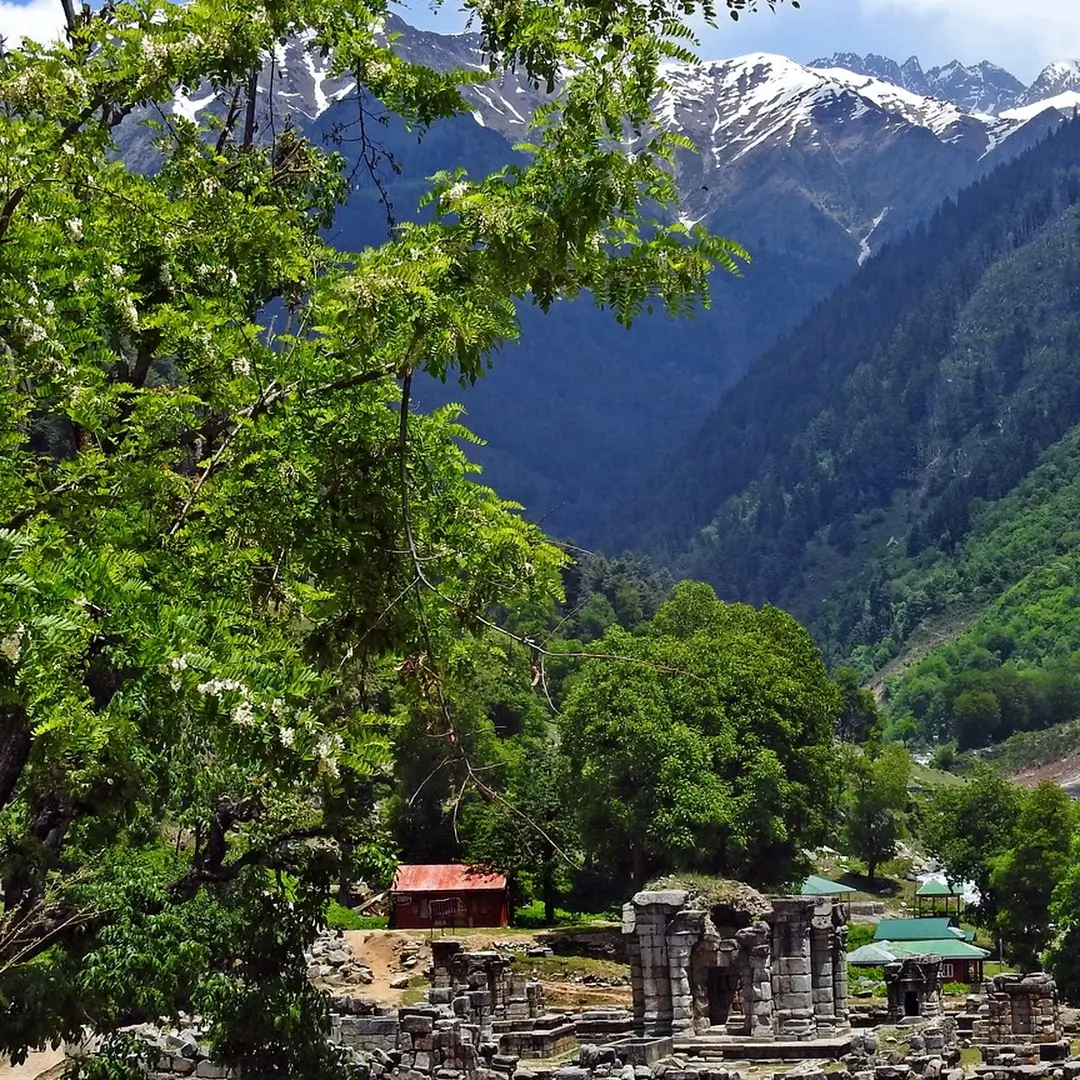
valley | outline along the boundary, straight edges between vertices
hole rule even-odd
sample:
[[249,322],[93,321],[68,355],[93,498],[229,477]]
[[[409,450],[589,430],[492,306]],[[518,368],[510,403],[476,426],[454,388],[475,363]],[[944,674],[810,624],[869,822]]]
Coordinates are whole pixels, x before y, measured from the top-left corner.
[[[769,52],[767,34],[696,60],[696,4],[483,0],[460,35],[415,28],[378,0],[154,0],[63,9],[53,35],[0,48],[0,1058],[6,1080],[628,1080],[1079,1080],[1080,946],[1080,63],[1033,47],[1017,77],[988,59],[888,58],[855,30],[814,38],[815,61]],[[726,0],[699,9],[711,45],[728,15],[737,31],[792,14],[788,0]]]

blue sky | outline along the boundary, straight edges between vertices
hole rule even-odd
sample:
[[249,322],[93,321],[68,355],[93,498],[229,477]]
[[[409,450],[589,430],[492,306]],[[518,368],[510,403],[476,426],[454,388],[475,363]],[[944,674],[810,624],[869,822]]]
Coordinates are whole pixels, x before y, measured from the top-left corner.
[[[1054,60],[1080,57],[1080,0],[830,0],[803,0],[798,11],[784,4],[773,15],[766,10],[742,18],[736,24],[725,16],[717,30],[701,29],[703,57],[719,58],[757,51],[778,52],[803,62],[838,51],[877,52],[902,61],[914,53],[928,67],[958,59],[968,64],[986,58],[1007,68],[1024,81],[1032,81],[1044,65]],[[451,2],[435,17],[424,0],[410,0],[402,16],[414,24],[447,31],[458,29],[462,21]]]
[[[778,52],[803,62],[838,51],[877,52],[902,61],[914,53],[927,67],[958,59],[968,64],[986,58],[1004,66],[1025,81],[1031,81],[1045,64],[1057,59],[1080,58],[1080,0],[804,0],[797,11],[784,3],[775,15],[765,10],[734,23],[724,15],[717,30],[702,28],[702,56],[720,58],[756,51]],[[39,38],[50,38],[60,23],[60,0],[0,0],[0,33],[15,39],[27,34]],[[450,32],[462,27],[457,0],[448,0],[439,14],[433,16],[427,0],[407,0],[401,13],[412,23]]]

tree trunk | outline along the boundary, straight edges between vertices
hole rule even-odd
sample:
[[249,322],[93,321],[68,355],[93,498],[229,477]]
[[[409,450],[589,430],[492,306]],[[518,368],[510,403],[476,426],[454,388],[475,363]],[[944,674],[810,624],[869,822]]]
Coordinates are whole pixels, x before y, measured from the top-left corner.
[[554,866],[551,858],[545,858],[542,865],[541,885],[544,908],[544,920],[546,925],[553,925],[556,918],[556,903],[554,877]]

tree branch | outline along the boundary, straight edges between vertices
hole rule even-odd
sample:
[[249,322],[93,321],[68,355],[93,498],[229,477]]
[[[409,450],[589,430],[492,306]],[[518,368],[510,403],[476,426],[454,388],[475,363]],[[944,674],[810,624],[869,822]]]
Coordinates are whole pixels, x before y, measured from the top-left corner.
[[25,709],[17,705],[0,706],[0,773],[0,809],[4,808],[10,800],[29,757],[32,740],[31,733]]

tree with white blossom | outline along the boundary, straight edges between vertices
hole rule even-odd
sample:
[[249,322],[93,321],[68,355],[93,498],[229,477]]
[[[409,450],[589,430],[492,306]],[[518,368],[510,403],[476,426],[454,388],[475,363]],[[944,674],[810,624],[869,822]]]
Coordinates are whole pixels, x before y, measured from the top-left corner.
[[[685,18],[713,4],[627,0],[468,3],[496,71],[512,65],[557,94],[535,130],[528,164],[484,177],[443,174],[432,179],[432,220],[396,229],[382,246],[345,256],[322,239],[348,189],[341,158],[288,129],[257,139],[247,106],[266,56],[296,35],[390,111],[421,128],[465,109],[460,87],[483,74],[435,71],[400,60],[379,33],[386,5],[339,0],[111,0],[96,10],[64,0],[64,39],[4,50],[0,68],[0,1052],[13,1054],[93,1028],[109,1036],[109,1056],[77,1068],[139,1071],[118,1030],[132,1020],[199,1011],[217,1057],[259,1077],[346,1075],[349,1065],[327,1042],[327,1001],[308,985],[304,958],[346,857],[374,866],[391,858],[373,812],[388,765],[392,715],[373,707],[371,680],[395,678],[403,708],[424,711],[452,757],[459,745],[440,673],[461,636],[491,631],[492,611],[557,593],[561,555],[492,492],[472,482],[453,409],[422,415],[410,408],[414,373],[475,381],[499,346],[517,335],[516,302],[550,303],[586,292],[626,323],[654,303],[680,314],[706,298],[709,272],[742,256],[736,245],[675,223],[671,159],[679,140],[650,126],[664,58],[691,59]],[[155,132],[155,168],[128,169],[115,153],[115,133],[176,92],[212,87],[228,112],[196,122],[175,114]]]

